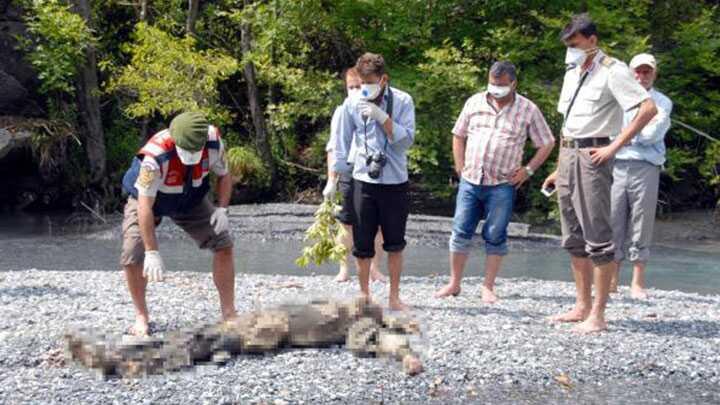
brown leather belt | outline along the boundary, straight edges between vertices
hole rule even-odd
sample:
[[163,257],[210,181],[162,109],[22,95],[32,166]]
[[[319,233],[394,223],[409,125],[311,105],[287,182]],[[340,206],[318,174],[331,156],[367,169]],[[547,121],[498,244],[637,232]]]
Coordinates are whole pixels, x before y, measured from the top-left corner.
[[601,147],[610,144],[610,140],[607,136],[602,138],[585,138],[579,139],[567,138],[563,138],[561,142],[561,146],[565,148],[579,148]]

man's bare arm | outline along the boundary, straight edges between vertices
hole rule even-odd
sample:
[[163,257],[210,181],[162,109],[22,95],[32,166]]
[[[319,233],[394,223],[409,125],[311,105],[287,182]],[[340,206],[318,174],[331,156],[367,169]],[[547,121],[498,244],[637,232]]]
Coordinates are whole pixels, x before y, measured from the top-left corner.
[[155,219],[153,211],[153,206],[155,201],[155,197],[152,197],[140,195],[138,198],[138,221],[140,232],[144,245],[146,251],[158,251],[158,246],[155,231]]
[[463,137],[453,136],[453,151],[454,165],[455,171],[460,178],[465,164],[465,156],[466,144],[467,138]]
[[229,206],[232,194],[233,183],[232,181],[232,177],[229,173],[223,176],[218,176],[216,190],[218,197],[218,207],[227,207]]

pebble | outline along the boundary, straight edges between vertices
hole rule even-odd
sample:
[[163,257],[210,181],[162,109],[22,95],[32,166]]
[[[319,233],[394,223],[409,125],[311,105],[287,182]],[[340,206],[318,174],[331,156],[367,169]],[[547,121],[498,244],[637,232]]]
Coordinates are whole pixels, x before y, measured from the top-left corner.
[[[491,306],[479,302],[481,278],[465,278],[462,297],[439,300],[431,298],[436,285],[448,277],[404,277],[400,292],[405,303],[416,306],[412,313],[420,320],[427,335],[419,342],[426,372],[414,377],[407,377],[396,362],[355,358],[342,348],[290,350],[274,355],[216,359],[227,365],[209,365],[178,373],[125,381],[98,379],[94,373],[73,364],[45,360],[58,351],[65,331],[81,326],[93,326],[98,332],[118,336],[134,320],[122,273],[106,271],[76,273],[38,270],[5,271],[0,279],[0,403],[144,403],[418,403],[516,402],[525,403],[628,403],[641,399],[652,402],[720,403],[720,363],[717,351],[720,337],[720,297],[671,291],[651,290],[651,299],[641,304],[629,299],[626,287],[612,297],[607,310],[611,331],[587,338],[569,333],[569,325],[549,325],[543,318],[567,308],[575,288],[570,283],[522,279],[501,279],[498,288],[501,301]],[[148,304],[160,334],[219,319],[217,296],[210,274],[173,272],[167,282],[150,286]],[[355,280],[339,289],[330,276],[284,276],[244,274],[237,279],[238,291],[260,293],[262,306],[337,293],[333,298],[347,298],[358,292]],[[237,307],[240,312],[252,310],[258,305],[249,294],[237,294]],[[568,390],[559,386],[553,377],[565,373],[573,384]],[[302,284],[304,288],[266,288],[288,282]],[[375,298],[387,303],[386,288]],[[556,300],[543,300],[547,296],[563,298]],[[648,313],[660,314],[655,318],[647,318]]]

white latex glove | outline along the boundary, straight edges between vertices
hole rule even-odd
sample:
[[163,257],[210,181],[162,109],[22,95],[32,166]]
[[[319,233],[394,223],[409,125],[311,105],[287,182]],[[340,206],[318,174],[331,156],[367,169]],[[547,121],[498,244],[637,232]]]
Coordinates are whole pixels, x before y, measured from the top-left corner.
[[229,229],[229,220],[227,214],[227,208],[223,207],[216,208],[211,217],[210,222],[213,227],[216,234],[219,234]]
[[363,117],[367,117],[373,119],[382,125],[389,118],[388,114],[375,104],[371,102],[366,101],[362,101],[358,103],[358,109]]
[[328,178],[326,185],[323,190],[322,194],[325,200],[332,200],[334,197],[337,191],[337,180],[332,178]]
[[146,251],[145,254],[143,268],[143,275],[149,282],[164,281],[164,265],[161,257],[158,251]]

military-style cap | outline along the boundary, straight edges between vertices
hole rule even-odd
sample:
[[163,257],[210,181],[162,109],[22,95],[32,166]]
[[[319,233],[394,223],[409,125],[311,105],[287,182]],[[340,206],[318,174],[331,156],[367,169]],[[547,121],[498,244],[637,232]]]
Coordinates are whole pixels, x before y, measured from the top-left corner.
[[630,67],[633,69],[643,65],[648,65],[654,70],[656,70],[657,66],[655,57],[653,55],[646,53],[642,53],[633,57],[630,63]]
[[177,152],[180,159],[184,164],[189,165],[196,164],[202,159],[202,151],[207,140],[209,124],[203,113],[198,112],[185,112],[176,116],[171,122],[169,130],[171,136],[175,142]]

